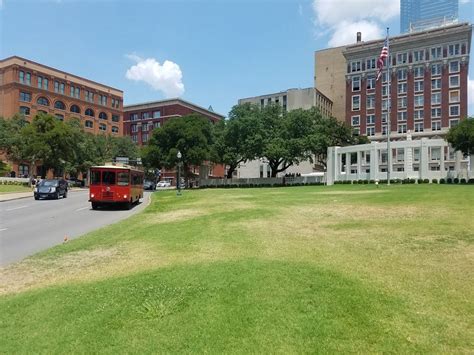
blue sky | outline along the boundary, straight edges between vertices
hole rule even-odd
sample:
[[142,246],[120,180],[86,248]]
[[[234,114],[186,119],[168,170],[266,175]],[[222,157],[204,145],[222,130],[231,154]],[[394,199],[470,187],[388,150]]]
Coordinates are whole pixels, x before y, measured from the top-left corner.
[[[124,90],[125,104],[162,99],[166,97],[180,95],[185,99],[205,107],[212,105],[215,111],[226,115],[239,98],[269,93],[296,87],[308,87],[313,85],[314,67],[314,51],[354,39],[356,30],[361,29],[365,40],[380,37],[385,27],[390,26],[392,35],[399,34],[399,0],[317,0],[309,1],[287,0],[241,0],[148,1],[90,0],[86,1],[58,0],[0,0],[0,58],[17,55]],[[473,1],[463,0],[460,6],[461,19],[474,22]],[[472,102],[469,113],[474,113]],[[474,77],[471,64],[470,77]]]

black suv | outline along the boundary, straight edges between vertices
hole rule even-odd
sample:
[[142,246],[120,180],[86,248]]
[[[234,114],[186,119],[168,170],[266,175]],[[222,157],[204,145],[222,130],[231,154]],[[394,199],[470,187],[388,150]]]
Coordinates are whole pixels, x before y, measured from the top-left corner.
[[34,190],[34,196],[35,200],[42,198],[52,198],[57,199],[61,196],[66,199],[67,195],[68,189],[68,184],[66,180],[62,179],[49,179],[45,180],[41,180],[37,185]]

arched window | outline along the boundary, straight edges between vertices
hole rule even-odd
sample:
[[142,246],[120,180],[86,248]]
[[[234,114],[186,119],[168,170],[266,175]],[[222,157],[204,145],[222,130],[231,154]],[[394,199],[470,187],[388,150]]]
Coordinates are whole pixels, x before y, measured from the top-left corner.
[[58,120],[63,121],[64,121],[64,115],[58,114],[55,115],[55,116]]
[[37,113],[40,114],[47,114],[47,112],[43,110],[38,110]]
[[29,115],[30,115],[30,108],[25,106],[20,106],[20,113],[26,116]]
[[54,105],[54,108],[58,109],[65,110],[65,104],[61,101],[56,101]]
[[80,114],[80,110],[79,106],[75,105],[72,105],[70,108],[70,110],[71,112]]
[[45,106],[49,106],[49,102],[47,98],[43,97],[39,97],[37,100],[37,104]]
[[85,110],[85,115],[89,116],[94,117],[94,111],[91,109],[89,108]]
[[100,112],[99,117],[100,119],[107,120],[107,114],[104,112]]

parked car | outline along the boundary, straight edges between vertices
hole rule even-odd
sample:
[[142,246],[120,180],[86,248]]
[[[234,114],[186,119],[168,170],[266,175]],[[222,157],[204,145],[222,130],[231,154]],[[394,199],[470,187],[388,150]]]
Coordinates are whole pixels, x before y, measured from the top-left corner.
[[157,185],[157,187],[170,187],[171,185],[172,184],[168,181],[166,181],[162,180],[164,181],[159,181]]
[[149,180],[145,180],[144,183],[144,190],[154,190],[156,189],[156,185],[155,182]]
[[66,180],[62,179],[47,179],[45,180],[41,180],[34,189],[34,196],[35,200],[39,200],[41,198],[52,198],[57,199],[61,196],[66,199],[68,191],[68,184]]

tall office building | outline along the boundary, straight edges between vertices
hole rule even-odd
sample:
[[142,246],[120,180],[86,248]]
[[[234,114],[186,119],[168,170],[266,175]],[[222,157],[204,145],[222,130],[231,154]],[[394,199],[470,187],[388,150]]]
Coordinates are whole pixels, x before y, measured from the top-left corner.
[[401,8],[400,15],[400,30],[402,34],[419,30],[424,30],[433,27],[440,26],[446,23],[452,23],[457,21],[458,17],[458,6],[459,0],[401,0],[400,3]]

